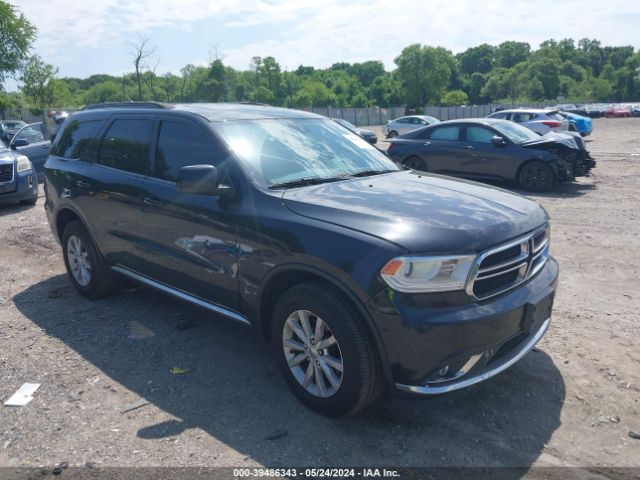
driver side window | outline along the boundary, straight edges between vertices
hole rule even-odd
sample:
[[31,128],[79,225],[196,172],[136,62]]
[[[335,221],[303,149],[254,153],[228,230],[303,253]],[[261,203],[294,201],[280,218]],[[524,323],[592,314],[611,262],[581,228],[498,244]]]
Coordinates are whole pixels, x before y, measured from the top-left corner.
[[467,129],[467,134],[466,134],[468,142],[487,143],[491,143],[493,136],[495,135],[494,132],[483,127],[473,126],[468,126]]

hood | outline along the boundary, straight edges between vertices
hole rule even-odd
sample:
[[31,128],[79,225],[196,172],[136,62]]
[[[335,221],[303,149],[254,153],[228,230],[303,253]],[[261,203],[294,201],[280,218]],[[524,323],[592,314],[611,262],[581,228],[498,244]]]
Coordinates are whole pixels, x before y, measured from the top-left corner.
[[15,156],[12,151],[11,151],[7,149],[2,149],[0,146],[0,163],[7,163],[12,162],[15,160]]
[[300,215],[338,225],[378,237],[396,244],[411,252],[459,252],[480,251],[528,232],[547,222],[547,214],[537,203],[526,198],[497,188],[482,186],[476,183],[412,171],[394,173],[286,190],[281,198],[287,208]]
[[580,150],[584,148],[580,139],[575,137],[579,137],[579,134],[573,135],[572,132],[559,132],[551,131],[537,139],[520,144],[526,148],[536,148],[555,145],[561,145],[573,149]]

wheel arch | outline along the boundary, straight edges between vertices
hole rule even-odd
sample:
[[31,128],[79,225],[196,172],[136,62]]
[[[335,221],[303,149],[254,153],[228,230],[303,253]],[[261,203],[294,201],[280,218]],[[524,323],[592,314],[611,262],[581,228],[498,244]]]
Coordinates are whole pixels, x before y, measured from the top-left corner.
[[393,385],[391,371],[386,350],[378,329],[372,317],[361,299],[344,283],[330,274],[316,268],[301,264],[295,264],[277,267],[268,273],[264,279],[258,297],[257,313],[258,327],[261,335],[266,342],[271,342],[271,316],[278,298],[291,287],[303,283],[316,281],[325,284],[345,299],[348,303],[363,319],[367,328],[373,340],[381,361],[385,379],[389,385]]
[[83,217],[76,209],[69,205],[63,205],[58,210],[55,216],[55,222],[56,234],[61,245],[65,227],[72,221],[76,221],[80,222],[88,233],[95,247],[99,254],[104,260],[104,256],[100,245],[97,241],[92,231]]

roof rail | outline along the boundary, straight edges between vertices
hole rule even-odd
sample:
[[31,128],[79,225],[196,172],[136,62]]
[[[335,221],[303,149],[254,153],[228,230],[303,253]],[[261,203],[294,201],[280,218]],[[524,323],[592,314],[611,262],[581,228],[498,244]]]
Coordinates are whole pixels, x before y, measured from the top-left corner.
[[163,103],[158,102],[144,101],[132,101],[128,102],[107,102],[95,104],[86,105],[80,110],[92,110],[108,108],[149,108],[168,109],[173,108],[171,105]]

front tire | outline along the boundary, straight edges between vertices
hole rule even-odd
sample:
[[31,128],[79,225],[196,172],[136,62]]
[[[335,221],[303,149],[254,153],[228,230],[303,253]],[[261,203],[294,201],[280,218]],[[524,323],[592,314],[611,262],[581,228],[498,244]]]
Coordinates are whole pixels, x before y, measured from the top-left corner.
[[91,238],[85,227],[78,221],[72,221],[65,227],[62,239],[64,261],[70,279],[73,285],[82,296],[92,299],[104,297],[113,291],[116,285],[113,274],[104,263]]
[[537,161],[532,161],[526,163],[521,169],[519,173],[518,180],[521,187],[532,192],[546,192],[551,190],[555,183],[555,176],[550,166],[545,163]]
[[399,136],[398,132],[394,130],[393,130],[388,133],[387,138],[394,138],[398,136]]
[[379,397],[384,388],[384,379],[377,351],[361,318],[341,296],[325,285],[314,283],[306,283],[293,288],[284,293],[277,303],[272,317],[272,351],[277,365],[286,382],[299,400],[314,411],[327,416],[336,417],[355,413],[367,407]]

